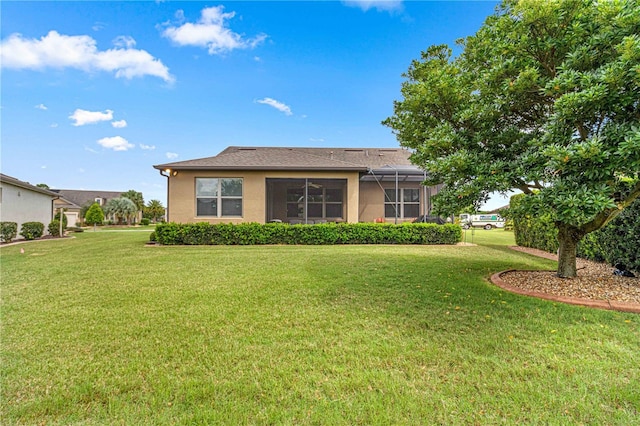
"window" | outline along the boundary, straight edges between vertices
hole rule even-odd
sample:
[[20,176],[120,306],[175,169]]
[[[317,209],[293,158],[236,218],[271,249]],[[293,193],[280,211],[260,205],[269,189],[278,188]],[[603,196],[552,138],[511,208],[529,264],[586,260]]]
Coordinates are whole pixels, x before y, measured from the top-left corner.
[[[396,204],[396,189],[385,189],[385,217],[388,218],[411,218],[419,216],[420,204],[420,199],[419,195],[420,191],[418,188],[399,188],[398,191],[399,198]],[[398,211],[396,216],[396,206]]]
[[[322,186],[327,184],[338,185],[342,185],[342,182],[323,182],[319,179],[309,183],[307,191],[308,199],[306,204],[307,210],[307,217],[317,219],[341,219],[343,216],[343,187],[328,187]],[[303,187],[294,187],[287,188],[287,218],[304,218],[305,194],[304,184]]]
[[242,196],[243,178],[196,178],[196,216],[231,217],[238,217],[242,216]]

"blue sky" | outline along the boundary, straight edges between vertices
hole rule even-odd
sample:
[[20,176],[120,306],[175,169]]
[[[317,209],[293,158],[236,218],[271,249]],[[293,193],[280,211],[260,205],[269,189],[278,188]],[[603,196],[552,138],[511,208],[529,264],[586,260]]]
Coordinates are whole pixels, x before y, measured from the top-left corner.
[[398,147],[391,130],[379,123],[393,113],[393,101],[400,98],[402,75],[429,45],[444,43],[453,46],[456,39],[475,33],[498,3],[485,1],[419,1],[299,2],[295,1],[159,2],[23,2],[1,1],[1,172],[33,184],[46,183],[52,188],[124,191],[134,189],[143,193],[145,200],[158,199],[166,205],[166,181],[152,165],[215,155],[228,146]]

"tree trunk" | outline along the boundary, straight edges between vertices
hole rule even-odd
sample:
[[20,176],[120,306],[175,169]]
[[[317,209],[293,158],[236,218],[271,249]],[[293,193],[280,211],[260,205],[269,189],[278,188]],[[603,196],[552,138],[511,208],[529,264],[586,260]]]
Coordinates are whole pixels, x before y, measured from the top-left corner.
[[558,240],[559,244],[558,259],[558,264],[557,275],[562,278],[573,278],[577,276],[576,258],[577,250],[577,245],[584,235],[578,228],[562,223],[556,223],[558,230]]

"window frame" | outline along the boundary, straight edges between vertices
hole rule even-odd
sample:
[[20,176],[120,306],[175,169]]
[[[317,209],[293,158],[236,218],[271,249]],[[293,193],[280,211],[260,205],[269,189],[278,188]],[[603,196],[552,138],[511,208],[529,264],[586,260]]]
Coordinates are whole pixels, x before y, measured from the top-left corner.
[[[313,220],[331,219],[344,220],[345,187],[334,185],[328,186],[324,185],[320,188],[308,188],[307,193],[309,198],[306,203],[307,210],[306,214],[308,219]],[[305,204],[304,196],[305,192],[304,188],[292,188],[286,188],[287,194],[287,219],[294,219],[302,217],[304,213],[300,211],[300,206]],[[327,207],[338,209],[341,211],[339,216],[327,215]],[[327,196],[327,192],[333,192],[334,197],[336,195],[335,191],[339,191],[340,199],[331,199]],[[314,215],[310,214],[312,209],[316,210],[320,208],[319,215]]]
[[[397,188],[397,193],[396,192],[396,188],[384,188],[384,217],[388,219],[391,218],[406,219],[420,216],[420,188]],[[405,190],[410,191],[417,191],[417,201],[405,201]],[[418,210],[416,215],[409,215],[405,214],[405,206],[417,206]],[[391,206],[394,213],[397,205],[397,216],[394,214],[390,216],[387,215],[387,206]],[[393,197],[388,196],[390,191]],[[398,198],[396,202],[396,194]]]
[[[195,217],[208,218],[242,218],[244,213],[244,178],[240,177],[196,177],[194,182],[195,204]],[[199,186],[197,181],[206,179],[211,180],[216,180],[215,195],[199,195],[198,190]],[[240,180],[240,195],[223,195],[223,180]],[[238,215],[223,214],[223,202],[232,200],[240,200],[240,214]],[[199,200],[213,200],[215,203],[215,214],[200,214],[199,209]]]

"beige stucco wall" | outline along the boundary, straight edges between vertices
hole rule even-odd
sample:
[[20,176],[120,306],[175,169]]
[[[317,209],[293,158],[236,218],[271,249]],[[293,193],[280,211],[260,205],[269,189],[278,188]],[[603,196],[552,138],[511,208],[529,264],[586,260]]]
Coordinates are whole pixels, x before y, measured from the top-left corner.
[[[188,171],[180,170],[177,175],[169,178],[168,187],[168,220],[172,222],[185,223],[203,222],[216,223],[234,223],[251,222],[264,223],[266,219],[266,179],[272,178],[347,179],[346,207],[345,217],[348,222],[358,222],[359,205],[359,176],[357,172],[317,172],[257,171]],[[243,217],[236,218],[232,217],[217,218],[203,217],[196,217],[195,178],[243,178]]]
[[[368,182],[360,182],[359,218],[363,222],[373,222],[380,218],[386,222],[392,223],[395,222],[395,218],[385,218],[384,209],[384,202],[385,198],[383,189],[395,189],[395,182]],[[424,186],[416,182],[398,182],[398,188],[420,188],[420,215],[426,214],[425,209],[428,209],[428,204],[425,203],[425,191],[427,194],[427,198],[437,193],[438,187],[430,187],[428,192],[424,190]],[[411,221],[415,218],[399,218],[398,222],[404,222]],[[431,201],[427,200],[427,203]]]
[[16,222],[18,225],[18,238],[23,223],[28,222],[41,222],[45,227],[45,234],[47,227],[53,218],[53,197],[45,194],[16,186],[6,182],[0,182],[0,221],[5,221]]

